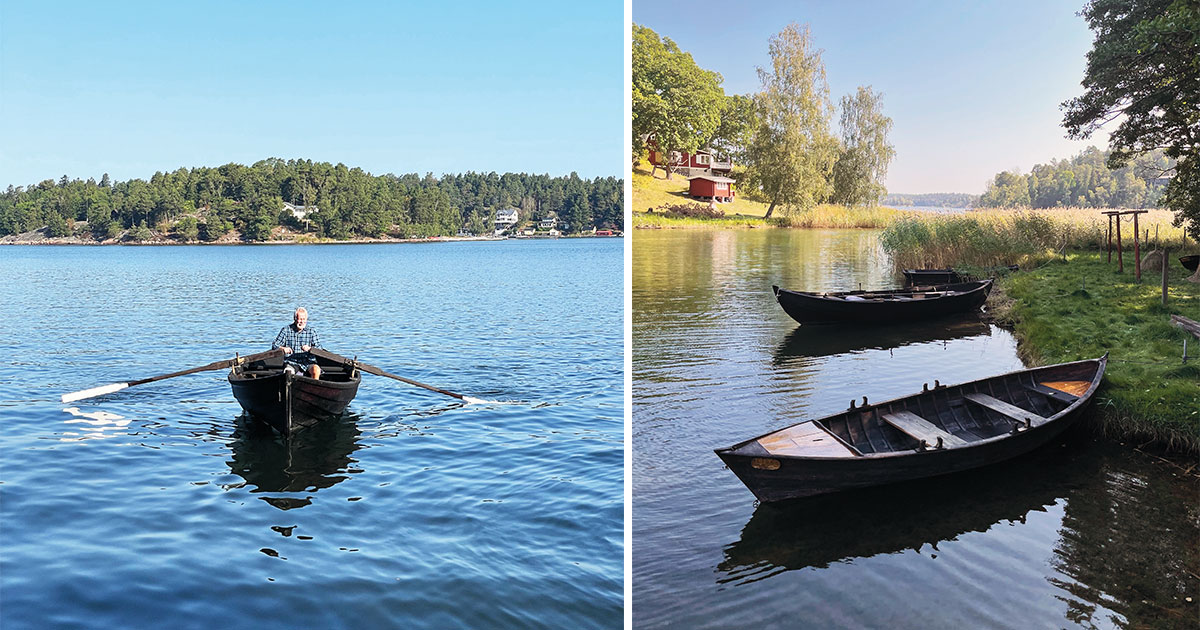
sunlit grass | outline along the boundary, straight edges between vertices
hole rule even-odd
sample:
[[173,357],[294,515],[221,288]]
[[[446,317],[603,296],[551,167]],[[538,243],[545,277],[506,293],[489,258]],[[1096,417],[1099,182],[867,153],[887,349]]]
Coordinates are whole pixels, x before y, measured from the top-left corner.
[[1109,351],[1110,362],[1103,390],[1098,394],[1097,405],[1106,430],[1124,438],[1158,442],[1200,453],[1200,340],[1190,336],[1188,362],[1182,361],[1183,343],[1189,334],[1168,322],[1172,313],[1196,319],[1200,312],[1200,285],[1185,281],[1189,273],[1177,261],[1168,260],[1168,303],[1162,306],[1161,270],[1144,271],[1142,282],[1136,284],[1131,264],[1118,274],[1116,259],[1109,263],[1104,252],[1073,250],[1033,271],[1013,274],[1000,280],[989,305],[999,318],[1012,324],[1024,358],[1039,365],[1097,357]]
[[[633,169],[631,180],[633,191],[633,209],[635,216],[635,227],[637,223],[636,214],[645,213],[647,209],[696,201],[688,196],[689,182],[687,178],[679,174],[673,174],[670,180],[666,180],[661,170],[657,171],[655,176],[651,176],[646,164],[642,163]],[[717,206],[728,215],[740,214],[750,217],[764,217],[769,205],[746,199],[735,195],[735,201],[728,203],[721,203]]]
[[670,228],[721,229],[754,228],[771,227],[772,223],[760,217],[736,216],[727,216],[719,218],[704,218],[667,216],[661,213],[633,213],[633,224],[635,228]]
[[[763,219],[770,205],[736,197],[734,202],[717,204],[717,208],[725,213],[725,219],[697,219],[664,217],[656,213],[659,207],[697,201],[687,195],[688,179],[675,173],[670,181],[664,178],[660,170],[653,178],[643,163],[634,168],[631,178],[633,189],[633,227],[692,228],[791,227],[796,228],[882,228],[904,217],[918,214],[880,206],[847,208],[839,205],[824,204],[803,212],[785,215],[778,207],[770,220]],[[653,208],[656,212],[646,213]]]

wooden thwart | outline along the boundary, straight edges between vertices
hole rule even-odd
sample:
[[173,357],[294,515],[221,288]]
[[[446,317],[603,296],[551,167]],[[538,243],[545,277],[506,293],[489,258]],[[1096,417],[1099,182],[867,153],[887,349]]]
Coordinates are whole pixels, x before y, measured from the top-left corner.
[[888,414],[883,414],[881,418],[896,429],[918,440],[931,445],[936,444],[939,438],[943,441],[943,445],[948,447],[968,445],[966,441],[942,429],[925,419],[909,411],[901,411]]
[[965,399],[1021,422],[1028,420],[1034,425],[1039,425],[1045,423],[1047,419],[1033,412],[1029,411],[982,393],[971,393],[964,396]]

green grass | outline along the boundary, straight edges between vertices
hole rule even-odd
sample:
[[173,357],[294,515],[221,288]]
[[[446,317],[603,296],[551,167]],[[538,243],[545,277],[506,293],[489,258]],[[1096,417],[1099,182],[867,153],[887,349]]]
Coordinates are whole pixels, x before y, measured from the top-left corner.
[[[698,202],[687,195],[689,180],[680,174],[673,174],[670,180],[666,179],[661,170],[656,171],[656,175],[652,177],[643,162],[634,168],[631,177],[633,192],[633,209],[637,225],[637,215],[650,208],[683,203]],[[761,218],[765,215],[768,208],[767,204],[760,203],[735,195],[735,201],[730,203],[722,203],[717,206],[728,215],[742,215]]]
[[752,217],[739,215],[727,216],[719,218],[671,217],[660,214],[634,213],[634,228],[713,228],[720,229],[772,227],[773,223],[760,217]]
[[769,205],[736,196],[734,202],[717,204],[718,209],[727,215],[719,219],[681,218],[665,217],[646,210],[686,203],[705,203],[687,196],[689,181],[684,177],[675,173],[669,181],[659,171],[652,177],[642,164],[634,168],[631,178],[633,189],[633,227],[638,228],[728,228],[781,227],[834,229],[839,228],[883,228],[912,213],[884,207],[852,208],[829,204],[820,205],[810,210],[785,216],[778,207],[770,220],[764,218]]
[[[1032,271],[1019,273],[1000,279],[990,302],[997,318],[1012,325],[1025,359],[1038,365],[1098,357],[1109,351],[1110,359],[1103,389],[1097,394],[1097,405],[1105,432],[1123,439],[1157,443],[1179,450],[1200,454],[1200,340],[1169,323],[1171,313],[1193,318],[1200,316],[1200,284],[1186,282],[1187,273],[1172,254],[1168,267],[1168,305],[1161,304],[1161,271],[1144,271],[1141,284],[1135,283],[1132,266],[1128,260],[1123,274],[1117,273],[1117,261],[1107,262],[1105,253],[1092,250],[1074,250]],[[1189,361],[1181,361],[1184,338],[1189,338]]]

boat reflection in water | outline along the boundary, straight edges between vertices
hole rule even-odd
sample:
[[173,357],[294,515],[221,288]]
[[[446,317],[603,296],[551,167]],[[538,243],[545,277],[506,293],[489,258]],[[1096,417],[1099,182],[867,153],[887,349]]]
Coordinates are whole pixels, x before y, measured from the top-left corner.
[[234,434],[230,443],[233,458],[227,462],[232,473],[242,477],[251,493],[267,493],[285,496],[263,496],[263,500],[282,510],[304,507],[311,504],[311,494],[339,483],[361,471],[351,453],[360,448],[356,414],[346,414],[325,421],[287,438],[277,435],[271,428],[244,415],[238,418]]
[[774,353],[773,364],[777,366],[785,365],[795,358],[810,358],[835,355],[875,349],[889,350],[911,345],[991,335],[991,327],[982,321],[978,315],[971,314],[963,316],[950,316],[927,322],[902,322],[887,326],[836,325],[816,326],[799,326],[789,332]]
[[955,475],[809,498],[780,504],[760,504],[742,530],[740,539],[725,547],[718,582],[739,584],[758,581],[785,571],[827,567],[831,564],[910,550],[920,551],[928,544],[936,555],[938,544],[971,532],[985,532],[1000,523],[1024,523],[1029,512],[1042,512],[1062,499],[1068,500],[1080,483],[1099,474],[1100,462],[1096,457],[1079,456],[1084,450],[1081,443],[1087,441],[1087,430],[1077,427],[1057,439],[1071,448],[1043,449],[1004,463]]

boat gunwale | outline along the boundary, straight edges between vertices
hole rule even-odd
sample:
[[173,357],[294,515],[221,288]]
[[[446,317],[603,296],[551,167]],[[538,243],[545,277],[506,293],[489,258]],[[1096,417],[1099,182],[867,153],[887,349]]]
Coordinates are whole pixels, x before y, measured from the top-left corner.
[[[806,298],[828,301],[835,301],[840,304],[876,304],[886,299],[882,297],[866,297],[875,295],[882,296],[898,296],[916,294],[943,293],[929,299],[935,299],[966,296],[991,287],[994,281],[990,277],[988,279],[958,283],[949,283],[894,289],[872,290],[860,290],[840,292],[819,292],[799,291],[778,287],[774,294],[778,302],[781,294],[785,293]],[[977,285],[965,290],[947,292],[948,287],[957,287],[965,285]],[[864,296],[862,300],[846,300],[846,296]]]
[[[907,457],[916,454],[929,454],[948,451],[959,452],[1011,438],[1012,434],[1006,433],[974,441],[962,446],[947,446],[941,449],[929,449],[922,451],[911,449],[843,456],[764,455],[747,455],[732,453],[738,449],[760,439],[809,422],[814,422],[848,413],[850,408],[840,412],[800,421],[740,442],[728,447],[713,450],[718,456],[755,457],[794,461],[847,461],[867,459],[885,459],[891,457]],[[941,388],[960,387],[1045,369],[1092,363],[1097,363],[1097,368],[1087,391],[1063,409],[1047,418],[1046,422],[1027,430],[1032,431],[1051,426],[1064,416],[1089,402],[1102,380],[1108,357],[1106,352],[1103,357],[1023,369],[956,384],[945,385]],[[872,404],[869,407],[879,407],[919,396],[927,392],[919,392]],[[832,435],[831,430],[822,423],[821,428]]]

